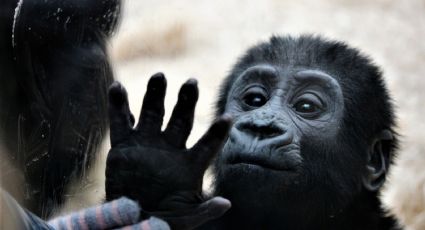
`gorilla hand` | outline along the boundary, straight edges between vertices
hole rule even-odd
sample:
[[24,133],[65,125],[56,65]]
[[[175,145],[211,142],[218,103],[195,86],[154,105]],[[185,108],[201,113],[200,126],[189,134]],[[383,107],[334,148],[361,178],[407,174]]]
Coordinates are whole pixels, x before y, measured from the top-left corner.
[[202,194],[202,184],[203,176],[210,162],[221,148],[227,137],[231,124],[231,118],[224,116],[217,120],[197,143],[190,149],[186,149],[185,144],[193,126],[194,111],[198,96],[197,82],[193,79],[188,80],[180,90],[178,100],[166,129],[162,133],[161,129],[164,112],[164,101],[166,86],[166,81],[163,73],[158,73],[151,78],[148,84],[138,124],[134,129],[134,118],[129,109],[127,94],[124,87],[117,82],[113,83],[109,90],[109,105],[110,123],[111,149],[108,154],[106,172],[106,197],[108,201],[122,196],[126,196],[139,202],[144,210],[151,214],[164,218],[173,228],[182,229],[193,228],[211,219],[219,217],[230,208],[230,202],[224,198],[218,197],[207,200]]

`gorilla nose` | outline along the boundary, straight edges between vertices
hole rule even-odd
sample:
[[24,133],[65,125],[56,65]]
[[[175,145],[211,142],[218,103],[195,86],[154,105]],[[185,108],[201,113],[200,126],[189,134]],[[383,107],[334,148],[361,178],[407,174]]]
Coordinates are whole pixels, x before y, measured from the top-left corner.
[[230,134],[230,139],[233,141],[247,143],[251,142],[256,143],[259,147],[272,146],[284,146],[288,145],[292,143],[294,138],[293,132],[284,125],[279,123],[271,122],[266,121],[262,119],[258,119],[253,121],[248,122],[248,121],[236,123]]
[[277,125],[269,124],[259,121],[255,122],[245,122],[236,124],[236,128],[240,131],[244,133],[249,134],[255,137],[259,137],[261,139],[265,139],[272,138],[278,136],[280,136],[286,133],[285,129],[282,127],[278,127]]

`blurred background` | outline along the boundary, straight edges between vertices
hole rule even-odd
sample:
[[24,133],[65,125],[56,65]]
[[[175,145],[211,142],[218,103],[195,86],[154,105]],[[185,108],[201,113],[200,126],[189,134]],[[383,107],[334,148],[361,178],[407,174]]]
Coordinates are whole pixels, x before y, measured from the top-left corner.
[[[224,0],[208,1],[152,0],[134,1],[126,0],[124,4],[124,11],[121,25],[110,46],[110,52],[115,69],[116,78],[123,83],[129,92],[130,105],[135,116],[139,113],[147,81],[151,75],[159,71],[164,72],[168,81],[166,104],[166,121],[168,119],[175,103],[178,91],[182,83],[192,76],[199,80],[200,96],[196,112],[194,128],[189,141],[189,147],[206,131],[213,117],[213,108],[219,85],[239,56],[250,46],[267,39],[272,35],[297,35],[305,33],[322,35],[328,38],[344,41],[366,53],[381,67],[397,108],[398,122],[398,131],[401,135],[401,147],[396,167],[392,167],[392,174],[383,197],[384,201],[401,220],[412,229],[425,229],[425,124],[424,120],[425,108],[425,29],[425,0],[398,1],[384,0],[322,0],[318,1],[296,0],[266,0],[258,1]],[[87,193],[100,199],[103,189],[103,161],[101,159],[90,177],[92,182],[85,187],[73,187],[73,197],[68,203],[68,208],[74,209],[87,204],[93,197],[87,198]],[[108,147],[106,142],[102,153],[105,158]]]

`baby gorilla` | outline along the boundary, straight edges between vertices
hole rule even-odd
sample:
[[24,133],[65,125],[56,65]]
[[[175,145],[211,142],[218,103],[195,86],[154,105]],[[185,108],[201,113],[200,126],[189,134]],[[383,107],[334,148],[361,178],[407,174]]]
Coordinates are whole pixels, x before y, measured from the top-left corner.
[[[398,229],[396,219],[385,214],[378,197],[379,191],[385,181],[397,144],[397,137],[394,131],[394,116],[391,101],[379,70],[368,58],[343,43],[310,36],[295,37],[272,37],[269,41],[253,47],[240,59],[222,85],[217,105],[217,121],[196,146],[190,150],[185,149],[185,142],[192,126],[194,108],[197,97],[197,90],[184,90],[195,85],[189,82],[183,86],[169,125],[163,133],[160,129],[163,115],[164,82],[155,86],[151,83],[160,80],[154,77],[148,87],[139,124],[134,130],[124,89],[116,83],[110,90],[111,140],[113,144],[107,164],[106,192],[110,200],[123,194],[139,201],[148,213],[163,217],[176,228],[193,228],[223,213],[229,206],[225,199],[218,198],[205,202],[208,198],[201,193],[202,177],[210,158],[219,152],[214,165],[215,182],[213,194],[231,200],[232,208],[222,217],[203,224],[201,228],[214,229]],[[200,217],[199,206],[208,202],[209,206],[203,209],[206,215]],[[233,118],[233,126],[227,131],[230,121],[228,116]]]

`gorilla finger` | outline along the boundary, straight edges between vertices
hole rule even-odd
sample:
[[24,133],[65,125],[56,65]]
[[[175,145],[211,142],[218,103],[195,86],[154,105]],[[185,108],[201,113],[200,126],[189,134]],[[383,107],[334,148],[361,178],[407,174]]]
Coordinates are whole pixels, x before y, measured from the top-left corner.
[[206,169],[211,161],[222,147],[225,142],[227,138],[232,124],[232,120],[229,115],[225,114],[216,121],[213,124],[209,129],[194,146],[190,150],[191,156],[196,162],[194,165],[202,170]]
[[193,229],[200,226],[206,222],[219,217],[223,215],[227,211],[232,207],[230,201],[221,197],[215,197],[201,204],[197,207],[184,215],[176,216],[169,216],[164,218],[170,225],[174,229]]
[[209,219],[209,220],[217,218],[221,216],[227,211],[231,208],[231,202],[228,200],[222,197],[217,196],[201,204],[200,208],[199,209],[199,213],[203,213],[204,217]]
[[136,129],[140,133],[147,134],[145,135],[160,134],[164,113],[164,101],[166,89],[166,81],[165,77],[163,73],[155,73],[150,79],[147,86],[147,90],[145,94],[141,111],[138,124]]
[[109,87],[109,95],[108,93],[109,101],[108,108],[109,112],[110,126],[110,132],[111,146],[114,147],[118,143],[127,137],[131,133],[132,127],[134,124],[134,118],[130,111],[128,102],[128,98],[127,93],[124,87],[120,83],[116,81]]
[[198,93],[197,80],[195,79],[189,79],[181,88],[179,93],[178,100],[166,129],[165,128],[164,135],[168,142],[178,147],[184,147],[188,137],[192,129],[193,125],[194,116],[195,108],[198,98],[199,92]]

